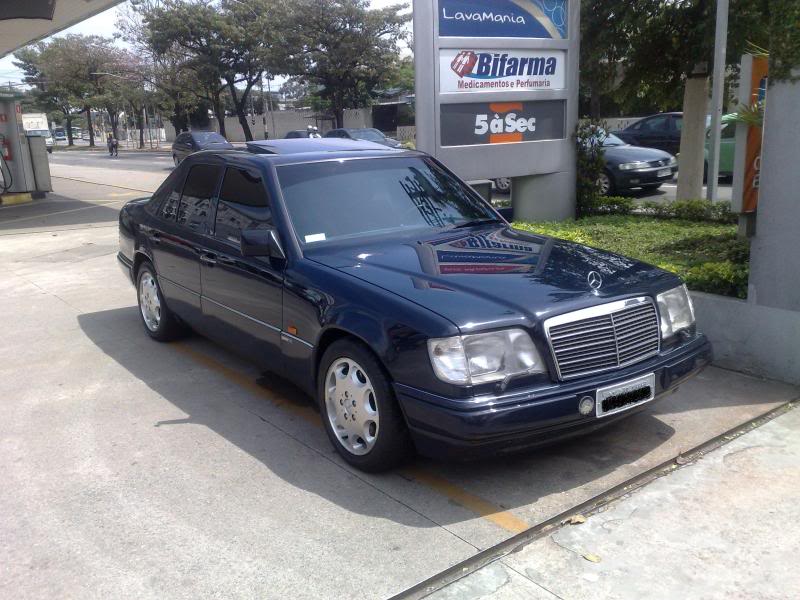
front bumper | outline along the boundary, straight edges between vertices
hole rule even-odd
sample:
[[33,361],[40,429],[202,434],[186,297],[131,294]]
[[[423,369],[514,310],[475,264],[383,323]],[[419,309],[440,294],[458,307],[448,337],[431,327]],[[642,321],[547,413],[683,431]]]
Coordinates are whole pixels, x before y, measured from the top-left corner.
[[[678,385],[711,363],[713,356],[711,345],[703,335],[697,335],[694,339],[677,348],[632,366],[609,373],[570,382],[563,382],[533,389],[515,390],[499,396],[493,395],[458,401],[429,393],[410,386],[395,384],[395,392],[403,410],[418,451],[429,456],[449,458],[470,458],[517,451],[586,433],[598,429],[642,410],[654,401],[675,391]],[[585,396],[595,397],[597,389],[627,381],[649,373],[655,373],[655,399],[600,419],[594,415],[584,416],[578,412],[579,400]]]
[[[615,182],[618,189],[627,189],[650,185],[660,184],[672,180],[677,171],[677,167],[661,167],[638,171],[625,171],[615,170]],[[670,169],[669,175],[658,176],[658,172],[664,169]]]

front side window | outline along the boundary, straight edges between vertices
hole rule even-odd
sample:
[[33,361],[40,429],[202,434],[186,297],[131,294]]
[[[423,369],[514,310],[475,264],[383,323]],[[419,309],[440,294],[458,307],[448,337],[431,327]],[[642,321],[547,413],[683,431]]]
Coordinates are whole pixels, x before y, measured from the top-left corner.
[[223,167],[199,164],[191,167],[185,182],[177,214],[177,223],[195,231],[206,233],[208,229],[207,218],[213,196]]
[[498,219],[492,210],[464,184],[438,167],[432,160],[420,157],[382,158],[319,162],[278,167],[278,175],[285,203],[300,243],[307,244],[416,230],[451,228],[477,221]]
[[272,218],[261,176],[257,173],[235,168],[228,168],[225,174],[218,202],[215,223],[215,236],[235,244],[239,243],[242,230],[266,228],[272,226]]

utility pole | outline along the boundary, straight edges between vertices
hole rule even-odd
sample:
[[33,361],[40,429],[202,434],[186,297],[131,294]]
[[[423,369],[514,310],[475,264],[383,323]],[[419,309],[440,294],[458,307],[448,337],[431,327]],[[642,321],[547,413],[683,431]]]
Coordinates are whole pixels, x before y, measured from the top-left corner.
[[717,0],[714,61],[713,72],[712,105],[711,126],[708,165],[707,184],[707,200],[713,202],[717,200],[718,192],[719,154],[720,144],[722,111],[728,26],[729,0]]
[[265,140],[268,139],[268,134],[266,120],[267,107],[266,103],[266,99],[264,95],[264,86],[263,84],[264,76],[263,72],[260,79],[260,92],[262,104],[262,115],[263,137]]
[[271,93],[270,78],[267,74],[268,97],[270,117],[271,118],[272,134],[273,137],[276,136],[276,132],[274,112],[272,108]]

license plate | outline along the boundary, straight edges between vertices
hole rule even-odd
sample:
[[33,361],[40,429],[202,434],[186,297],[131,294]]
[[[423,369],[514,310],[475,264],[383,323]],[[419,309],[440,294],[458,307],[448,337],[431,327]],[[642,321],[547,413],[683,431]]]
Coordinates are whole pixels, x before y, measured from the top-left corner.
[[657,171],[657,177],[665,177],[671,175],[672,172],[670,168],[664,168],[666,169],[661,169]]
[[651,373],[619,384],[598,389],[596,393],[596,408],[598,417],[602,417],[629,409],[654,399],[655,393],[655,374]]

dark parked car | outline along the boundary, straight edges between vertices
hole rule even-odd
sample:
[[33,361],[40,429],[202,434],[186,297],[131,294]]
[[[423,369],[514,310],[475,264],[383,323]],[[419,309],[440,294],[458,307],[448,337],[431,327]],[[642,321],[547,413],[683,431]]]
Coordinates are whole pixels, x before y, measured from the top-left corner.
[[196,152],[204,150],[221,150],[232,149],[235,147],[218,133],[211,131],[193,131],[181,133],[177,136],[172,145],[172,155],[175,166],[177,166],[188,156]]
[[135,287],[145,333],[164,342],[191,328],[226,345],[265,368],[280,373],[316,399],[328,437],[346,462],[365,470],[382,470],[398,464],[413,452],[454,457],[509,452],[590,431],[639,411],[696,373],[712,359],[709,342],[696,329],[691,302],[681,279],[658,268],[607,252],[511,228],[481,197],[433,158],[415,151],[356,151],[261,154],[234,151],[194,153],[171,174],[151,198],[129,202],[121,209],[119,262]]
[[680,147],[680,143],[683,115],[679,112],[663,113],[643,118],[623,129],[611,132],[625,142],[634,145],[659,149],[674,155],[678,154]]
[[387,137],[380,130],[373,128],[339,128],[326,132],[323,138],[345,138],[359,140],[370,141],[394,148],[401,148],[402,144],[397,140]]
[[675,157],[666,152],[652,148],[647,148],[630,145],[624,142],[615,135],[602,133],[605,168],[598,181],[599,192],[603,195],[608,195],[636,188],[656,190],[665,182],[672,180],[678,169],[678,163]]

